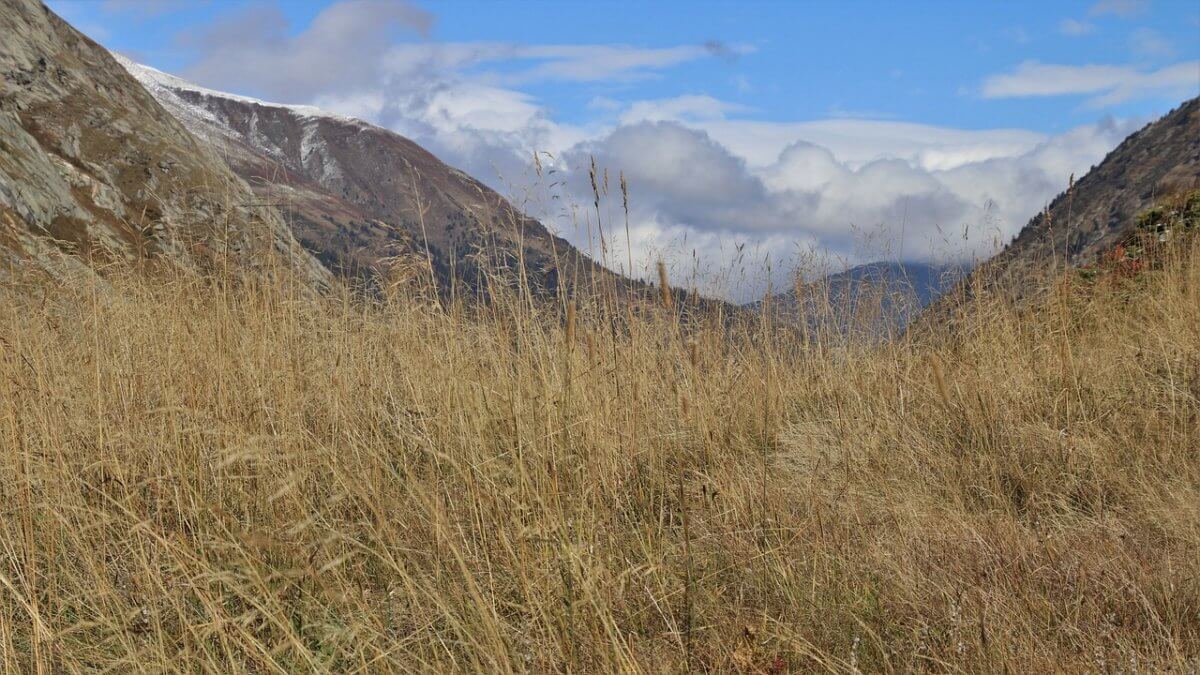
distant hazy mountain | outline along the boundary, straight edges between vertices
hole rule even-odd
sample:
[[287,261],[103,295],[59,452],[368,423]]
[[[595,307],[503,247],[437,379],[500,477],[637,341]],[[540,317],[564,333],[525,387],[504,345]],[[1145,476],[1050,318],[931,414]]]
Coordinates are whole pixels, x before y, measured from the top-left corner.
[[279,205],[300,241],[332,269],[371,278],[383,270],[389,258],[400,255],[426,262],[426,250],[443,289],[453,283],[477,285],[484,260],[489,264],[516,269],[518,258],[523,257],[528,278],[535,289],[552,292],[558,284],[590,273],[611,274],[477,180],[449,166],[407,138],[357,119],[326,113],[310,107],[273,104],[200,87],[179,78],[124,60],[123,64],[167,110],[224,156],[233,170],[250,184],[260,200]]
[[[925,263],[875,262],[854,267],[807,282],[771,298],[770,307],[777,317],[795,321],[806,320],[810,326],[842,332],[853,329],[876,334],[903,328],[914,316],[962,278],[965,269],[954,265],[940,265]],[[765,305],[761,300],[750,305],[760,310]]]
[[275,209],[259,207],[251,191],[206,144],[199,142],[102,48],[67,24],[37,0],[3,0],[0,4],[0,273],[12,266],[27,266],[49,270],[82,266],[82,260],[140,256],[169,260],[180,265],[203,267],[221,261],[261,260],[253,251],[272,247],[314,287],[332,283],[331,275],[299,245]]

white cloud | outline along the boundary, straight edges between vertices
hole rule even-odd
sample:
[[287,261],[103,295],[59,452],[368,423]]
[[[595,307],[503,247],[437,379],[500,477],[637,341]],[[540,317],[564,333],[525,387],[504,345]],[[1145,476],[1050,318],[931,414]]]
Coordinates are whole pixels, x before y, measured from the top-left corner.
[[1040,134],[1028,131],[1003,129],[972,131],[903,122],[848,119],[835,119],[788,123],[763,122],[740,119],[704,121],[697,125],[757,168],[775,163],[782,148],[799,141],[813,143],[829,149],[849,166],[857,167],[878,159],[900,158],[929,170],[951,168],[960,164],[998,156],[1014,156],[1029,150],[1045,138]]
[[394,32],[399,28],[426,35],[432,27],[433,17],[428,12],[400,0],[344,0],[321,11],[303,32],[293,35],[286,17],[277,7],[254,7],[223,19],[201,31],[181,36],[182,45],[201,51],[202,57],[184,73],[201,84],[246,90],[278,100],[290,102],[337,90],[345,91],[377,81],[380,58],[392,44]]
[[[901,236],[906,259],[966,258],[990,254],[997,245],[1007,242],[1046,202],[1065,187],[1070,174],[1081,175],[1137,126],[1138,122],[1108,123],[1081,127],[1061,136],[1045,137],[1021,151],[958,161],[949,169],[928,169],[912,159],[878,158],[861,164],[848,162],[827,147],[807,142],[795,142],[779,150],[773,162],[756,168],[708,133],[679,122],[658,122],[627,125],[570,150],[563,159],[573,174],[572,195],[580,203],[591,202],[585,170],[593,156],[601,167],[624,170],[630,184],[635,260],[644,261],[651,255],[674,260],[678,268],[689,271],[693,251],[717,269],[726,269],[735,250],[720,244],[754,242],[767,248],[777,265],[808,246],[851,262],[901,255]],[[620,236],[610,247],[610,261],[625,260]],[[742,290],[752,295],[761,289],[762,279]],[[716,284],[707,290],[732,292]],[[685,245],[679,233],[691,233]],[[866,237],[874,238],[864,250]]]
[[657,77],[659,70],[714,55],[711,49],[703,45],[691,45],[666,48],[642,48],[624,45],[545,45],[516,47],[513,52],[516,58],[542,62],[526,70],[509,77],[508,81],[513,84],[538,81],[570,81],[574,82],[627,81]]
[[1071,18],[1064,18],[1059,25],[1059,29],[1062,34],[1070,36],[1080,36],[1092,33],[1096,30],[1096,25],[1086,22]]
[[[854,263],[901,254],[910,259],[983,254],[1010,237],[1075,174],[1081,174],[1130,131],[1130,124],[1096,124],[1054,137],[1019,129],[966,130],[877,119],[830,119],[801,122],[760,121],[744,106],[701,94],[654,100],[624,101],[597,95],[588,107],[598,115],[587,123],[567,124],[520,86],[535,81],[620,82],[656,76],[665,69],[697,59],[734,59],[749,50],[716,42],[668,47],[482,43],[394,42],[394,31],[427,32],[433,18],[410,14],[410,6],[387,3],[391,13],[377,13],[378,0],[355,0],[326,8],[304,31],[293,32],[280,13],[264,10],[245,13],[189,38],[202,56],[189,72],[215,88],[246,89],[292,103],[309,103],[395,129],[450,163],[504,191],[509,180],[519,188],[530,188],[529,159],[533,151],[549,151],[555,157],[544,162],[557,171],[544,199],[548,213],[532,213],[588,251],[587,219],[571,218],[572,204],[585,213],[593,202],[587,173],[592,157],[613,176],[623,170],[630,184],[630,237],[637,269],[646,269],[657,256],[667,257],[680,284],[691,276],[694,258],[723,273],[702,283],[704,289],[740,299],[761,291],[762,278],[741,281],[742,290],[730,287],[730,269],[739,258],[758,264],[769,254],[782,275],[797,248],[812,248]],[[1090,66],[1104,71],[1045,71],[1065,67],[1031,63],[986,83],[989,96],[1050,95],[1069,90],[1097,97],[1128,96],[1149,88],[1162,89],[1179,76],[1169,69],[1145,74],[1128,67]],[[610,265],[626,259],[623,235],[608,239]],[[864,250],[864,233],[875,233]]]
[[[661,70],[703,58],[733,58],[750,50],[713,41],[702,44],[652,47],[611,44],[589,45],[529,45],[489,42],[448,43],[395,41],[397,28],[428,37],[435,17],[404,0],[342,0],[323,9],[302,32],[293,33],[285,15],[277,7],[253,7],[228,16],[201,30],[185,33],[180,40],[183,46],[199,51],[202,57],[184,73],[200,84],[241,89],[279,101],[307,100],[315,96],[352,92],[365,85],[389,82],[389,86],[417,90],[471,68],[477,78],[508,87],[538,82],[626,82],[659,77]],[[486,71],[487,66],[504,64],[504,70]]]
[[1132,66],[1100,65],[1067,65],[1049,64],[1027,61],[1011,73],[988,77],[983,84],[982,93],[985,98],[1002,98],[1077,95],[1094,95],[1088,102],[1092,106],[1110,105],[1134,99],[1158,96],[1180,99],[1193,97],[1200,93],[1200,61],[1181,62],[1155,70],[1142,71]]
[[594,110],[613,111],[618,110],[623,106],[620,102],[612,98],[605,96],[596,96],[589,100],[587,107]]
[[[1028,218],[1064,187],[1070,174],[1081,175],[1134,128],[1132,123],[1085,126],[1055,138],[1022,130],[971,131],[888,121],[848,120],[778,123],[737,119],[738,107],[702,96],[627,103],[614,124],[582,128],[557,123],[533,98],[512,91],[463,81],[422,97],[368,101],[372,115],[345,109],[353,101],[331,102],[330,107],[380,121],[380,111],[399,111],[387,123],[451,163],[504,190],[505,180],[516,178],[517,188],[529,188],[528,159],[533,149],[553,151],[558,185],[542,202],[590,209],[592,197],[587,172],[592,157],[613,176],[623,170],[630,186],[630,233],[636,270],[652,272],[653,259],[666,258],[677,283],[691,283],[697,259],[711,273],[697,282],[703,290],[742,301],[761,292],[766,280],[760,275],[743,278],[729,271],[739,255],[754,270],[769,252],[776,267],[775,287],[786,282],[789,260],[809,248],[851,263],[901,255],[909,259],[958,259],[987,255],[1014,235]],[[587,231],[586,219],[561,217],[561,212],[533,213],[582,248],[600,256],[598,243]],[[606,263],[627,267],[623,232],[614,233],[609,224]]]
[[989,98],[1047,96],[1094,93],[1114,88],[1117,82],[1138,74],[1133,69],[1125,66],[1091,65],[1079,66],[1044,64],[1028,61],[1023,63],[1012,73],[989,77],[983,84],[983,96]]
[[621,123],[630,124],[645,121],[687,121],[694,122],[723,119],[730,113],[749,112],[749,108],[743,105],[722,101],[707,95],[687,95],[668,99],[637,101],[630,105],[620,117]]

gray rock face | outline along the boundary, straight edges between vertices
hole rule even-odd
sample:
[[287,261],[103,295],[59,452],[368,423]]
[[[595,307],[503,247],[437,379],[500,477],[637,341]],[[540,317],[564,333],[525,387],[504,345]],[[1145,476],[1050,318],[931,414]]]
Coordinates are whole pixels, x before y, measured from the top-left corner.
[[0,265],[17,264],[52,269],[61,264],[77,266],[90,256],[129,258],[144,256],[196,268],[211,266],[221,256],[252,267],[265,257],[257,254],[272,248],[314,288],[330,285],[332,277],[296,240],[276,210],[260,206],[248,186],[206,145],[198,141],[102,48],[65,23],[37,0],[0,0],[0,169]]

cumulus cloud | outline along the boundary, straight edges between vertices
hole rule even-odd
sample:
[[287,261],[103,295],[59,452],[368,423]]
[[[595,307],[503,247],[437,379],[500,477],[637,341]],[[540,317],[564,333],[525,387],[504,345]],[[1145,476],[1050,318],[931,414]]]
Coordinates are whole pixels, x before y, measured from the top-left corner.
[[[542,188],[546,213],[532,212],[585,250],[603,255],[589,229],[595,218],[588,170],[593,160],[614,178],[623,171],[630,187],[629,252],[623,230],[607,229],[607,264],[653,270],[653,259],[664,257],[679,282],[690,280],[697,264],[727,271],[739,260],[755,267],[770,257],[781,284],[788,271],[787,259],[799,250],[817,250],[852,263],[887,257],[921,260],[986,254],[1009,238],[1066,183],[1070,173],[1082,174],[1132,129],[1132,124],[1103,123],[1052,137],[1020,129],[967,130],[876,119],[830,119],[802,122],[761,121],[745,106],[698,93],[663,99],[622,101],[597,95],[588,107],[600,113],[590,122],[567,124],[520,86],[533,82],[621,82],[656,77],[666,69],[698,59],[731,59],[750,50],[718,42],[662,47],[619,45],[527,45],[500,43],[446,43],[413,38],[429,31],[434,19],[402,2],[352,0],[328,7],[305,29],[296,33],[279,12],[268,8],[239,13],[186,39],[201,55],[187,74],[214,88],[240,90],[292,103],[307,103],[389,127],[415,140],[446,161],[507,193],[530,187],[529,163],[533,151],[548,151],[543,164],[556,171]],[[1147,73],[1124,67],[1095,66],[1103,71],[1060,72],[1032,62],[986,83],[985,94],[995,97],[1076,92],[1098,97],[1118,97],[1183,79],[1169,69]],[[733,290],[726,280],[700,286],[738,300],[762,291],[762,278]]]
[[[601,166],[622,170],[640,197],[633,202],[640,215],[661,222],[684,225],[700,230],[754,232],[788,229],[793,223],[787,208],[773,203],[762,180],[750,173],[744,161],[700,131],[672,122],[642,122],[619,127],[605,137],[573,147],[564,157],[568,166],[584,166],[593,156]],[[580,181],[579,192],[585,188]]]
[[[434,15],[404,0],[343,0],[322,10],[303,31],[294,34],[284,13],[274,6],[254,6],[226,17],[202,29],[181,35],[180,44],[202,55],[184,74],[200,84],[238,88],[283,101],[309,100],[318,95],[346,94],[368,85],[388,84],[413,91],[437,83],[466,69],[477,69],[479,78],[509,87],[538,82],[636,81],[658,77],[660,70],[703,58],[730,58],[749,49],[715,42],[654,48],[625,45],[530,45],[488,42],[461,43],[403,42],[396,39],[407,33],[428,38],[434,23]],[[487,71],[489,64],[505,64],[504,71]]]
[[1002,129],[976,131],[902,122],[850,119],[831,119],[791,123],[777,123],[738,119],[722,119],[701,122],[697,124],[756,168],[767,166],[776,161],[781,148],[797,141],[807,141],[827,148],[848,165],[856,167],[880,158],[903,158],[927,169],[945,169],[965,163],[998,156],[1013,156],[1027,151],[1043,139],[1041,134],[1024,130]]
[[1018,66],[1015,72],[988,77],[983,84],[982,93],[985,98],[1001,98],[1076,95],[1094,95],[1088,101],[1089,105],[1098,107],[1150,96],[1191,97],[1200,93],[1200,61],[1181,62],[1155,70],[1140,70],[1132,66],[1102,65],[1072,65],[1044,64],[1033,61],[1027,61]]
[[296,35],[289,34],[290,25],[282,10],[273,6],[256,6],[224,18],[200,31],[181,35],[182,45],[200,52],[202,57],[184,73],[199,83],[250,90],[276,99],[299,100],[332,91],[346,91],[378,80],[379,55],[387,51],[399,30],[427,34],[433,25],[433,15],[402,0],[344,0],[321,11],[304,31]]
[[[623,170],[631,186],[634,260],[646,261],[650,255],[674,261],[677,268],[686,271],[693,254],[722,270],[737,250],[727,244],[751,242],[770,252],[778,265],[799,252],[814,249],[851,263],[886,257],[927,260],[965,260],[989,254],[1012,238],[1028,218],[1065,187],[1071,174],[1081,175],[1140,123],[1108,121],[1042,139],[1023,152],[955,163],[950,169],[925,168],[915,158],[880,157],[864,163],[847,162],[823,145],[798,140],[783,148],[772,163],[755,168],[704,131],[676,122],[637,122],[575,147],[563,156],[574,177],[570,188],[579,203],[591,202],[586,171],[593,157],[601,167]],[[612,262],[626,260],[620,236],[611,245]],[[761,290],[761,280],[743,289],[751,295]],[[708,289],[730,293],[718,285]]]

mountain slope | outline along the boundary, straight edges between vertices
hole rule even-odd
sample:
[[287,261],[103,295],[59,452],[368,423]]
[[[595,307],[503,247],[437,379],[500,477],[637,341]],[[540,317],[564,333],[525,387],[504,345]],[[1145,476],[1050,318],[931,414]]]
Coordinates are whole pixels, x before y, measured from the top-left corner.
[[559,270],[610,274],[532,218],[525,217],[501,196],[473,178],[449,166],[407,138],[356,119],[327,114],[310,107],[279,105],[207,89],[127,60],[121,63],[179,120],[223,154],[235,172],[247,180],[261,199],[281,205],[301,242],[332,268],[372,278],[385,272],[391,256],[410,256],[432,266],[438,283],[445,288],[454,283],[481,284],[484,266],[516,268],[520,257],[532,287],[551,293],[559,283]]
[[1137,214],[1165,195],[1200,185],[1200,98],[1193,98],[1127,138],[1102,161],[1050,204],[1047,210],[1033,218],[1006,249],[983,265],[974,273],[993,287],[1020,297],[1027,294],[1053,265],[1065,263],[1074,266],[1088,264],[1132,232]]
[[81,258],[62,255],[69,252],[118,258],[151,257],[199,268],[215,264],[219,256],[252,264],[264,249],[273,249],[313,287],[327,286],[332,279],[327,270],[300,247],[276,211],[259,206],[246,184],[167,112],[105,50],[67,24],[37,0],[5,0],[0,3],[0,173],[0,268],[17,265],[54,270],[62,265],[81,266]]
[[[906,263],[881,261],[856,266],[843,271],[830,274],[771,297],[771,309],[777,316],[786,320],[805,319],[811,329],[842,334],[850,330],[882,335],[893,329],[903,328],[913,317],[961,279],[964,271],[960,266],[913,262]],[[764,306],[761,300],[750,305],[758,310]]]

